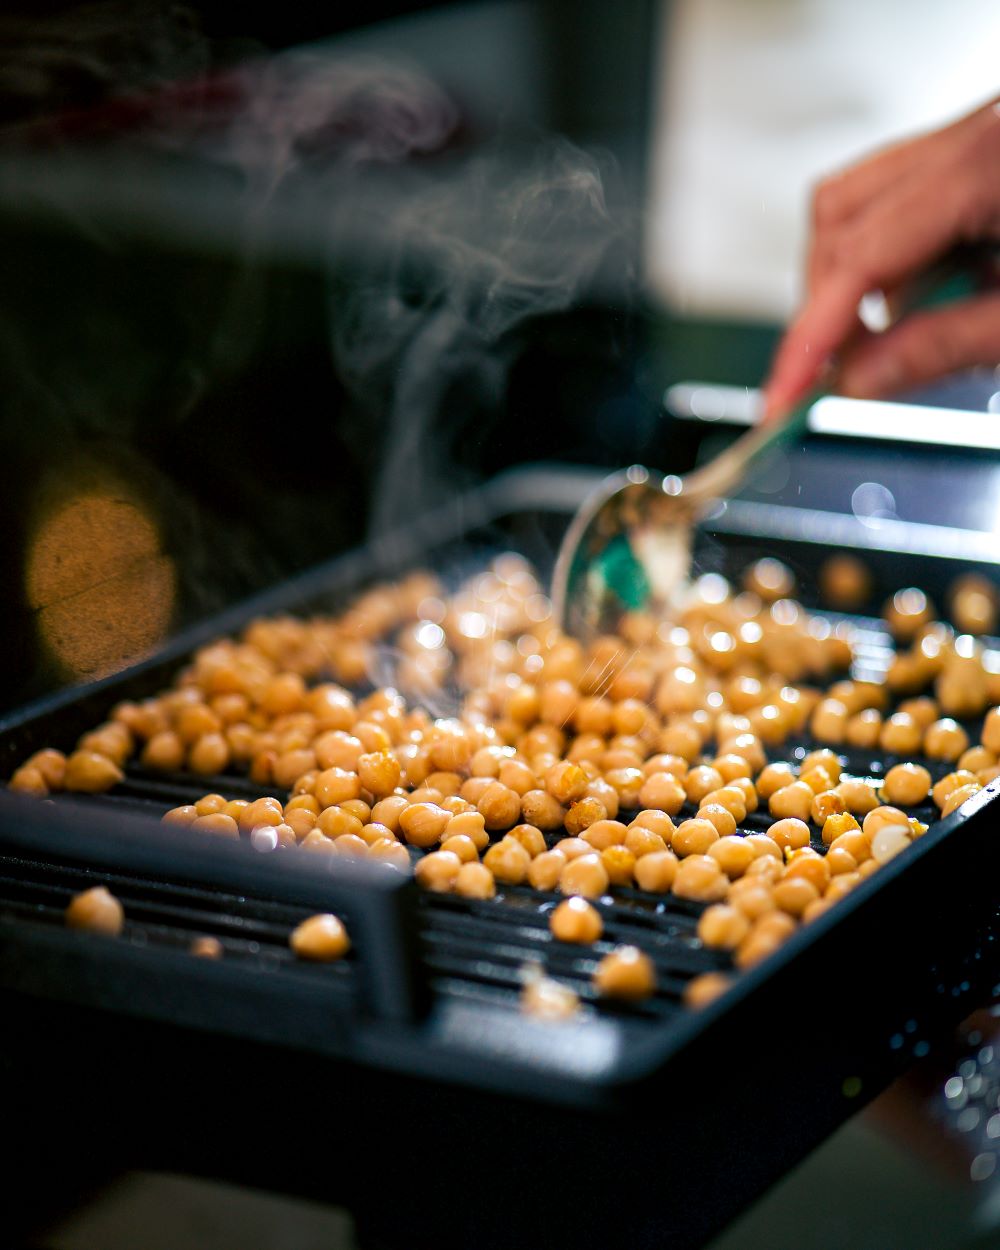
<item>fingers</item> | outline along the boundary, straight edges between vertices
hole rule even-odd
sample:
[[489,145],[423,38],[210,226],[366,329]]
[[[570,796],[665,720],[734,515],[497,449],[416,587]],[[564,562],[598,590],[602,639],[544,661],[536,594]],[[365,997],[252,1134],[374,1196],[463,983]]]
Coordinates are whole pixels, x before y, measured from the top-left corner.
[[842,393],[856,397],[879,398],[922,384],[959,369],[980,365],[997,365],[1000,361],[1000,293],[990,293],[936,310],[912,314],[884,334],[867,336],[841,359],[837,387]]
[[865,208],[835,229],[825,242],[826,256],[818,271],[820,276],[778,350],[766,388],[767,411],[787,406],[809,390],[858,328],[857,307],[862,296],[870,290],[902,287],[957,244],[1000,235],[1000,118],[991,107],[952,131],[945,152],[944,163],[936,158],[923,173],[903,176]]

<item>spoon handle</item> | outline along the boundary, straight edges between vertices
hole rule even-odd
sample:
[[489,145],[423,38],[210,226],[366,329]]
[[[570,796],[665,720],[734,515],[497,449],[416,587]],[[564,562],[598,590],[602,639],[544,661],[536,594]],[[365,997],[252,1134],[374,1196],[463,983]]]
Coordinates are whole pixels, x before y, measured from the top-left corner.
[[687,474],[683,480],[683,496],[694,501],[728,496],[739,486],[753,461],[766,452],[793,439],[806,429],[809,413],[812,407],[822,396],[823,392],[813,391],[797,404],[779,417],[757,425],[741,436],[708,464]]

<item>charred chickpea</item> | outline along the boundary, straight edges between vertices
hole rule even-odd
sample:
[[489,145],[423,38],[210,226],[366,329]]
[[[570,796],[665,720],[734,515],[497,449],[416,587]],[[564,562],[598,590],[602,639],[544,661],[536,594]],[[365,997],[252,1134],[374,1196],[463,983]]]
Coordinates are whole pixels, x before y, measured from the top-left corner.
[[602,996],[630,1001],[638,1001],[651,996],[655,990],[656,980],[654,965],[648,956],[634,946],[620,946],[600,960],[594,975],[594,986]]
[[550,928],[554,937],[563,942],[590,944],[598,940],[603,932],[603,921],[600,914],[584,897],[571,897],[560,903],[550,915]]

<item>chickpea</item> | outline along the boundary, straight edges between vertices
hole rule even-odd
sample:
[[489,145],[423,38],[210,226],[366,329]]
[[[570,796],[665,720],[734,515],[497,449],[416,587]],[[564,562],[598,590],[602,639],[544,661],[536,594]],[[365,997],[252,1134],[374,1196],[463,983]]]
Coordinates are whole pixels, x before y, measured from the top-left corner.
[[772,824],[768,832],[771,839],[783,852],[790,849],[795,850],[809,845],[810,835],[808,826],[803,819],[788,817],[779,820]]
[[753,921],[775,908],[771,885],[764,880],[743,877],[730,889],[729,900],[732,905]]
[[213,811],[208,816],[197,816],[191,823],[190,827],[197,834],[214,834],[219,838],[230,838],[239,839],[240,829],[235,820],[220,811]]
[[875,809],[866,816],[863,822],[862,829],[870,843],[879,829],[893,825],[907,826],[907,818],[904,812],[895,807],[883,805]]
[[162,818],[162,823],[173,824],[183,827],[191,825],[198,815],[195,805],[182,805],[167,811]]
[[[368,844],[359,833],[349,832],[341,834],[332,840],[335,852],[340,855],[356,858],[363,858],[367,856]],[[279,826],[275,828],[276,835],[282,830],[283,826]]]
[[728,809],[719,804],[706,803],[698,810],[696,818],[700,820],[707,820],[714,826],[720,838],[735,834],[737,826],[736,820]]
[[709,766],[701,766],[691,769],[686,778],[684,784],[686,796],[692,803],[699,804],[706,794],[722,787],[723,779],[717,770]]
[[518,840],[533,859],[547,849],[544,836],[537,827],[525,823],[514,826],[506,836]]
[[706,855],[692,855],[679,862],[674,879],[672,889],[673,895],[698,901],[711,902],[718,901],[725,897],[729,881],[714,859]]
[[981,790],[983,788],[977,781],[960,787],[950,792],[945,799],[941,811],[942,819],[950,814]]
[[545,831],[550,831],[562,826],[566,814],[563,806],[545,790],[537,789],[526,792],[521,799],[521,815],[525,821]]
[[617,886],[630,886],[633,882],[635,866],[637,862],[636,856],[625,846],[612,846],[604,849],[600,854],[602,862],[608,875],[610,884]]
[[750,931],[750,922],[743,912],[732,906],[725,904],[714,904],[705,910],[699,920],[697,928],[698,936],[705,946],[718,949],[733,950],[741,943]]
[[552,766],[545,774],[545,789],[559,804],[566,804],[582,798],[586,791],[590,780],[587,775],[578,765],[568,761],[563,761]]
[[668,848],[665,839],[651,829],[639,824],[632,824],[627,830],[624,843],[625,847],[638,861],[650,854],[658,853]]
[[441,836],[442,840],[456,836],[466,836],[471,840],[477,852],[482,853],[489,844],[490,839],[485,827],[485,823],[481,814],[477,811],[459,813],[451,817]]
[[224,956],[224,948],[219,939],[212,936],[200,936],[193,939],[189,948],[190,953],[198,958],[219,959]]
[[368,860],[390,866],[400,871],[407,872],[411,869],[411,861],[405,846],[393,839],[379,838],[370,844],[368,851]]
[[879,744],[884,751],[894,754],[905,755],[916,753],[920,749],[922,734],[920,726],[910,714],[897,712],[888,718],[884,723],[880,733]]
[[50,748],[45,748],[35,752],[27,759],[22,767],[33,768],[39,772],[48,790],[57,791],[64,789],[66,764],[66,756],[60,751]]
[[876,709],[867,708],[850,717],[845,728],[845,742],[852,747],[867,749],[875,749],[878,744],[882,728],[882,716]]
[[817,740],[838,744],[845,740],[849,715],[847,707],[839,700],[827,698],[818,703],[813,711],[810,720],[810,731]]
[[450,851],[441,850],[422,856],[414,866],[414,875],[418,883],[426,889],[438,893],[448,893],[452,891],[462,865],[459,856]]
[[665,844],[669,844],[674,832],[675,826],[670,817],[662,811],[650,809],[644,809],[639,811],[636,817],[631,823],[629,827],[640,827],[649,830],[662,838]]
[[358,837],[362,836],[363,826],[361,821],[351,813],[340,807],[331,807],[323,810],[314,824],[324,836],[334,839],[350,834]]
[[820,586],[823,597],[833,607],[846,612],[855,611],[864,605],[871,595],[871,575],[861,560],[845,553],[838,553],[825,561],[820,570]]
[[124,775],[118,766],[107,756],[86,750],[77,750],[67,758],[64,779],[65,788],[70,791],[86,793],[100,793],[108,790],[123,779]]
[[718,841],[720,836],[717,826],[710,819],[696,818],[683,821],[676,829],[671,840],[671,846],[677,856],[681,858],[691,855],[706,855],[713,843]]
[[878,806],[878,800],[875,788],[859,778],[849,778],[841,781],[837,786],[836,791],[844,801],[847,812],[857,816],[866,814]]
[[808,785],[814,795],[830,791],[836,783],[836,779],[824,768],[819,765],[811,768],[802,770],[798,780],[804,784]]
[[995,755],[1000,756],[1000,707],[994,707],[987,712],[984,719],[981,736],[982,745]]
[[807,847],[789,853],[784,880],[802,877],[811,882],[821,895],[829,882],[831,874],[826,858]]
[[899,640],[904,642],[911,641],[922,627],[931,621],[933,614],[933,607],[922,590],[912,587],[897,592],[885,606],[883,615],[893,635]]
[[784,875],[784,867],[781,859],[768,855],[758,855],[747,869],[744,875],[745,879],[761,880],[772,887]]
[[678,866],[678,859],[669,849],[649,853],[635,860],[634,874],[637,886],[642,890],[653,893],[666,893],[672,888]]
[[959,758],[957,762],[958,770],[964,770],[977,773],[985,769],[993,768],[997,763],[996,755],[982,746],[974,746],[967,749]]
[[793,818],[801,822],[807,821],[810,815],[814,796],[810,787],[802,781],[796,781],[776,791],[769,799],[769,810],[771,815],[780,819]]
[[453,817],[445,810],[431,803],[414,803],[400,813],[398,823],[399,831],[409,844],[421,847],[428,847],[437,843],[452,820],[460,818]]
[[870,839],[859,827],[839,834],[830,845],[829,851],[846,850],[859,864],[870,858]]
[[555,938],[564,942],[589,944],[598,940],[603,932],[603,921],[599,912],[584,898],[575,896],[562,901],[550,915],[550,929]]
[[630,1001],[638,1001],[649,997],[654,993],[656,982],[655,969],[651,959],[634,946],[620,946],[603,958],[598,965],[594,975],[594,986],[602,996]]
[[460,896],[475,899],[489,899],[494,897],[496,892],[495,880],[492,873],[485,864],[470,861],[462,863],[453,885],[454,892]]
[[556,889],[562,872],[569,860],[562,850],[555,848],[539,855],[531,860],[528,870],[528,881],[536,890],[551,891]]
[[915,806],[925,801],[930,793],[931,783],[931,776],[927,769],[914,763],[903,763],[892,767],[886,775],[882,792],[883,796],[891,803],[907,807]]
[[50,792],[42,772],[39,768],[25,764],[15,771],[8,784],[8,790],[40,798],[46,797]]
[[658,809],[672,816],[680,811],[687,797],[684,786],[676,776],[665,772],[658,772],[647,776],[639,791],[638,801],[645,808]]
[[455,854],[462,863],[479,862],[479,852],[474,842],[467,835],[459,834],[450,835],[446,826],[445,833],[442,837],[440,849]]
[[756,790],[759,798],[766,801],[770,799],[777,791],[791,785],[796,779],[791,765],[782,762],[767,765],[761,772],[757,779]]
[[846,807],[843,798],[834,789],[816,795],[811,805],[810,816],[813,822],[823,828],[830,816],[844,814]]
[[73,896],[65,912],[65,923],[69,928],[118,937],[124,926],[124,911],[121,902],[103,886],[97,886],[86,890]]
[[824,844],[830,846],[850,830],[856,830],[860,828],[854,816],[849,813],[844,812],[840,813],[834,813],[827,817],[823,824],[821,836]]
[[708,972],[695,977],[686,986],[683,995],[685,1005],[695,1010],[703,1008],[720,996],[729,988],[732,983],[731,978],[724,973],[716,972]]
[[744,838],[745,843],[752,851],[755,859],[767,857],[776,859],[779,863],[783,863],[783,850],[775,840],[767,834],[751,834]]
[[350,948],[350,940],[343,924],[335,915],[322,914],[310,917],[298,925],[291,933],[289,943],[294,954],[300,959],[317,962],[332,962],[345,956]]
[[579,838],[566,837],[560,840],[554,849],[559,849],[569,861],[583,855],[594,853],[594,848]]
[[932,759],[941,759],[951,761],[957,760],[969,745],[968,734],[953,720],[946,718],[937,721],[928,727],[925,733],[923,746],[925,755]]
[[508,885],[520,885],[527,879],[532,858],[518,840],[506,837],[486,850],[483,862],[497,880]]
[[192,772],[204,776],[211,776],[222,772],[228,765],[230,758],[229,746],[222,734],[217,732],[202,735],[189,747],[187,765]]
[[578,856],[570,860],[561,872],[558,889],[563,893],[581,896],[587,898],[596,898],[606,893],[610,883],[607,871],[599,855],[595,853]]
[[713,805],[719,805],[728,811],[737,825],[745,820],[747,812],[746,801],[743,791],[735,785],[726,785],[719,789],[708,793],[702,801],[702,807]]
[[146,742],[140,757],[142,764],[152,770],[168,772],[179,771],[184,764],[184,745],[178,735],[172,730],[163,730],[152,737]]
[[872,859],[879,864],[885,863],[907,847],[911,840],[911,831],[908,824],[883,824],[870,835]]
[[607,818],[607,810],[599,800],[589,797],[585,797],[571,806],[565,817],[565,829],[572,835],[576,836],[582,833],[592,825]]
[[825,860],[831,877],[855,871],[859,863],[846,847],[838,847],[829,849]]
[[498,781],[489,783],[478,800],[477,807],[484,820],[487,829],[493,831],[508,829],[516,823],[521,814],[521,799],[517,792],[510,789]]
[[626,833],[626,826],[620,822],[608,820],[599,820],[590,825],[580,836],[589,846],[598,851],[602,851],[608,847],[618,845],[624,845]]
[[732,835],[726,835],[721,837],[708,848],[708,855],[712,857],[730,880],[740,878],[756,857],[754,849],[745,838]]
[[722,789],[736,789],[740,791],[743,797],[747,813],[755,812],[759,806],[759,795],[754,783],[748,778],[738,778]]

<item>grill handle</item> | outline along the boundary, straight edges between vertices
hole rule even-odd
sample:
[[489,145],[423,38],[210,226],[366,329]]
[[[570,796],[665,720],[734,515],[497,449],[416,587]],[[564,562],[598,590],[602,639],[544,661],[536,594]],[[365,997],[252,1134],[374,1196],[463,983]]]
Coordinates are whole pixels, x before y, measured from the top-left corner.
[[340,856],[298,856],[271,853],[265,858],[244,843],[210,840],[175,826],[168,829],[154,819],[66,799],[42,801],[0,791],[0,854],[106,871],[122,876],[219,889],[319,912],[335,912],[346,917],[358,961],[362,1003],[367,1016],[388,1022],[413,1022],[425,1012],[429,996],[419,957],[416,886],[410,876],[382,865],[373,865]]

